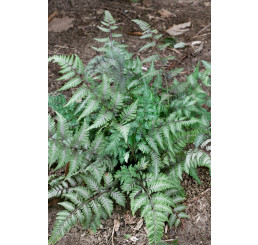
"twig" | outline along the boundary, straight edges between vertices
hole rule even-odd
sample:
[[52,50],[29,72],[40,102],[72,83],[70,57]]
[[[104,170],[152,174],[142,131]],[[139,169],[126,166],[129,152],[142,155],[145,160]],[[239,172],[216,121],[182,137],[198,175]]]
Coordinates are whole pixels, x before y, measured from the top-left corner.
[[179,51],[173,48],[168,47],[168,49],[169,49],[182,56],[183,54]]
[[197,36],[203,32],[204,31],[211,26],[211,23],[210,23],[202,29],[198,32],[197,32],[196,36]]
[[165,240],[161,240],[164,242],[168,242],[176,240],[177,239],[169,239]]
[[70,3],[71,7],[74,7],[75,3],[74,4],[74,0],[70,0]]
[[153,10],[153,8],[149,8],[141,6],[136,5],[132,5],[132,7],[133,7],[144,10],[149,10],[147,11]]
[[126,34],[133,36],[141,36],[144,35],[140,32],[127,32]]
[[68,2],[68,0],[67,0],[65,4],[64,5],[63,10],[64,10]]
[[211,34],[209,33],[211,32],[199,35],[194,36],[193,38],[198,37],[200,37],[205,36]]
[[185,55],[180,59],[179,64],[181,64],[183,60],[187,58],[187,57],[191,55],[191,53],[190,55],[189,53]]
[[113,227],[112,233],[111,237],[112,245],[114,245],[114,225]]
[[125,16],[126,16],[131,22],[132,18],[126,14],[122,11],[118,9],[114,9],[106,6],[103,8],[108,9],[114,11],[116,11]]
[[201,230],[201,228],[197,226],[191,218],[187,219],[192,223],[192,225],[196,227],[197,229]]
[[48,22],[50,22],[54,17],[58,15],[58,11],[56,9],[48,18]]
[[67,46],[55,45],[55,47],[60,48],[70,48]]
[[199,198],[205,194],[209,191],[210,191],[210,188],[207,189],[201,193],[197,196],[193,198],[187,200],[186,203],[188,204],[194,202],[199,199]]

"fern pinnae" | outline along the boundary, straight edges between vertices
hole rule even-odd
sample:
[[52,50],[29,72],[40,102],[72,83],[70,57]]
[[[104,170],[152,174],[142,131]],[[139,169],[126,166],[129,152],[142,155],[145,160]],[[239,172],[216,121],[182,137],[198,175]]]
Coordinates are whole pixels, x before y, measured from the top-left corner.
[[[139,20],[133,20],[143,31],[142,39],[150,38],[150,42],[143,46],[140,51],[152,47],[155,52],[142,61],[127,51],[126,46],[114,40],[122,35],[113,32],[118,28],[111,13],[105,10],[104,20],[100,29],[106,33],[106,37],[95,40],[104,43],[103,47],[94,49],[102,53],[88,62],[86,67],[77,55],[57,55],[49,58],[49,62],[57,63],[60,67],[60,79],[67,81],[59,91],[76,87],[75,92],[67,103],[66,97],[60,93],[49,95],[49,105],[56,114],[56,121],[50,115],[48,119],[49,128],[48,132],[49,140],[49,168],[53,171],[66,167],[66,173],[59,177],[53,175],[49,181],[49,198],[60,197],[64,200],[59,204],[65,209],[58,213],[57,220],[49,240],[49,244],[54,244],[69,231],[72,226],[79,222],[83,228],[96,232],[101,223],[101,219],[106,219],[112,214],[115,203],[125,207],[126,196],[129,197],[133,214],[139,212],[145,221],[148,232],[148,239],[150,244],[159,244],[164,233],[165,221],[177,228],[183,218],[188,217],[185,211],[186,206],[181,204],[185,199],[185,193],[181,183],[184,171],[199,182],[196,168],[200,166],[211,167],[210,150],[210,97],[202,87],[210,87],[210,63],[203,62],[205,69],[200,71],[198,64],[192,74],[184,78],[179,82],[173,78],[181,73],[181,67],[167,72],[162,65],[157,69],[157,62],[167,65],[167,61],[175,57],[164,57],[162,51],[167,45],[159,44],[162,36],[146,22]],[[148,68],[142,69],[144,63],[150,63]]]

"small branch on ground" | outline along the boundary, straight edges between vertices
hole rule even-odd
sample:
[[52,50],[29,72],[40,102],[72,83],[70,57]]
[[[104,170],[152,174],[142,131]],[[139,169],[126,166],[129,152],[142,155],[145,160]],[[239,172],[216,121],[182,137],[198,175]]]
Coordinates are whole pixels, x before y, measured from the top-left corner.
[[198,32],[197,32],[196,36],[197,36],[203,32],[211,26],[211,23],[210,23],[202,29]]
[[169,239],[165,240],[162,240],[162,242],[171,242],[177,240],[175,239]]
[[111,237],[112,245],[114,245],[114,233],[115,227],[113,226],[112,234]]
[[56,16],[58,16],[58,12],[56,9],[48,18],[48,22],[49,22]]
[[187,204],[194,202],[197,200],[209,191],[210,191],[210,188],[207,189],[199,194],[199,195],[186,201]]

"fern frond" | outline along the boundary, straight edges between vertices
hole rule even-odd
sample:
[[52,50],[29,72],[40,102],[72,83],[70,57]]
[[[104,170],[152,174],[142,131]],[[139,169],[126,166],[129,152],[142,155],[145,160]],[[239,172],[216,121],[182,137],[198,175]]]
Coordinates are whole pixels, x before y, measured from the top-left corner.
[[156,42],[154,41],[149,43],[148,43],[141,47],[138,51],[139,52],[143,51],[144,50],[148,49],[155,46],[156,44]]
[[151,29],[149,28],[151,28],[149,24],[141,20],[136,19],[132,20],[132,21],[138,25],[142,31],[147,31]]
[[92,99],[89,101],[88,102],[84,110],[81,114],[79,118],[78,117],[78,121],[85,117],[89,115],[93,112],[99,109],[99,102],[96,100]]
[[136,116],[137,108],[138,100],[137,100],[129,106],[123,110],[120,116],[120,117],[122,121],[121,123],[123,124],[129,122],[135,118]]
[[189,174],[189,171],[191,167],[197,168],[195,167],[199,166],[203,166],[206,167],[210,169],[211,167],[211,160],[209,154],[202,150],[196,149],[198,150],[194,149],[196,150],[189,150],[187,153],[187,154],[184,166],[185,170],[186,173]]
[[90,143],[89,138],[89,132],[87,130],[88,126],[89,127],[86,121],[85,120],[83,124],[77,133],[75,134],[71,143],[71,145],[77,147],[75,148],[79,148],[81,146],[85,149],[89,148]]
[[57,136],[61,138],[63,140],[67,138],[69,134],[69,132],[68,125],[66,120],[60,113],[56,112],[57,116],[57,122],[58,120],[57,129]]
[[116,128],[117,128],[117,129],[121,134],[125,140],[126,143],[128,139],[128,136],[130,128],[130,124],[121,125],[123,124],[118,124]]
[[146,63],[155,61],[159,59],[159,55],[157,54],[153,55],[152,55],[142,61],[142,63]]
[[100,111],[98,116],[93,124],[87,129],[88,131],[92,129],[101,127],[102,126],[111,120],[113,116],[112,112],[109,111],[104,108],[102,108],[101,111]]
[[69,107],[68,106],[77,102],[82,99],[88,95],[88,93],[86,85],[83,84],[73,95],[71,98],[65,106],[65,107]]

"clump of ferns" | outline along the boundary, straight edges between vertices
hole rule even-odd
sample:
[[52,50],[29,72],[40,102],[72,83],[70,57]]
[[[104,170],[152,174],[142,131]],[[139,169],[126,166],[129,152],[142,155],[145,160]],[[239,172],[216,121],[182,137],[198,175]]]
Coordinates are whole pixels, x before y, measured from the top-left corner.
[[[142,47],[139,52],[152,47],[158,49],[157,53],[148,57],[143,61],[129,53],[124,44],[120,44],[114,40],[122,35],[112,32],[117,28],[115,21],[110,12],[105,11],[103,26],[98,28],[107,34],[107,38],[95,39],[104,44],[102,48],[95,48],[100,54],[84,65],[81,59],[76,55],[67,56],[63,55],[54,55],[48,59],[60,65],[62,76],[58,79],[67,81],[57,92],[77,87],[69,101],[61,108],[55,105],[55,98],[50,102],[56,113],[56,118],[49,117],[49,166],[54,172],[60,169],[66,168],[66,173],[61,176],[49,176],[49,198],[59,197],[62,201],[58,204],[65,208],[57,214],[56,222],[49,240],[49,244],[54,244],[68,232],[70,228],[79,222],[84,229],[89,229],[94,232],[100,225],[102,219],[106,219],[111,216],[115,205],[125,206],[126,197],[129,197],[132,213],[139,211],[146,224],[150,244],[157,244],[161,241],[166,221],[170,227],[179,225],[182,218],[187,218],[185,211],[186,206],[181,203],[185,200],[185,193],[181,185],[182,173],[185,172],[200,182],[196,169],[199,165],[210,168],[210,139],[210,96],[204,91],[203,86],[210,86],[210,63],[203,61],[204,70],[200,72],[199,63],[192,74],[183,81],[171,80],[183,70],[179,68],[166,72],[163,68],[155,69],[155,62],[161,61],[165,64],[175,57],[164,57],[163,51],[167,45],[159,45],[160,34],[146,23],[140,20],[133,20],[143,31],[143,38],[152,40]],[[149,64],[148,69],[143,69],[143,64]]]

